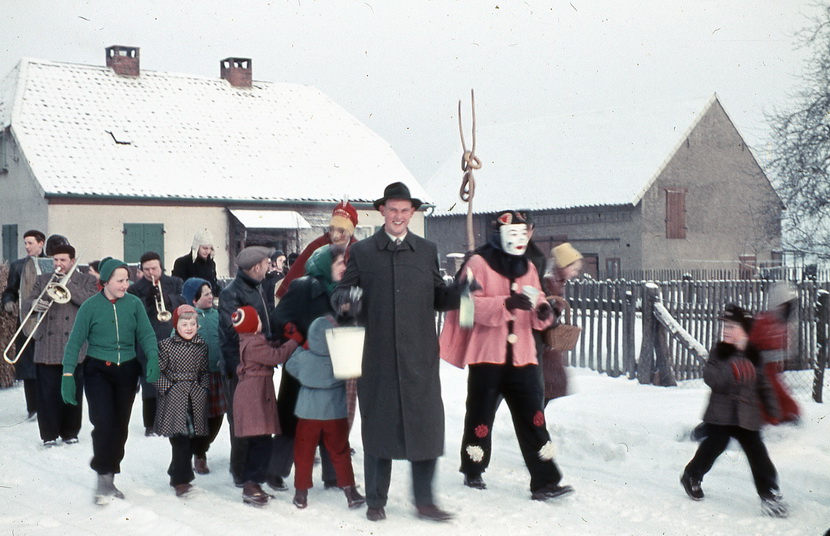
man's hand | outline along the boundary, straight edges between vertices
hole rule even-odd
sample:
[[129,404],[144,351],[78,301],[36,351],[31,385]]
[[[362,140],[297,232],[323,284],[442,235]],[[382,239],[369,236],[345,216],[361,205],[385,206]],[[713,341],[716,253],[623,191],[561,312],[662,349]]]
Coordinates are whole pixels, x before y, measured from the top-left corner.
[[9,301],[2,305],[4,306],[3,307],[4,311],[10,314],[15,314],[16,312],[16,305],[13,301]]
[[33,310],[37,313],[44,313],[48,311],[52,302],[48,301],[41,298],[41,299],[37,300],[33,305]]

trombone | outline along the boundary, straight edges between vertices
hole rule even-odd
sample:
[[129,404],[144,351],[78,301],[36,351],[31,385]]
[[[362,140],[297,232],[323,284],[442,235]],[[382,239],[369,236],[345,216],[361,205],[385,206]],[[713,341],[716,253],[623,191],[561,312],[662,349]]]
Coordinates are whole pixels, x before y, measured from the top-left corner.
[[162,292],[160,279],[158,282],[153,276],[152,280],[155,305],[157,312],[157,320],[162,323],[170,321],[172,318],[172,314],[168,311],[166,309]]
[[[3,359],[10,364],[15,364],[22,355],[54,303],[63,304],[68,303],[71,299],[71,293],[67,286],[71,277],[78,265],[78,258],[76,257],[74,265],[64,276],[56,269],[49,281],[33,303],[32,307],[22,320],[19,327],[10,340],[3,352]],[[15,341],[23,332],[28,335],[14,356],[10,358],[8,354]],[[45,307],[38,311],[38,305],[43,302],[45,295],[49,300]],[[28,324],[35,313],[34,325],[29,328]]]

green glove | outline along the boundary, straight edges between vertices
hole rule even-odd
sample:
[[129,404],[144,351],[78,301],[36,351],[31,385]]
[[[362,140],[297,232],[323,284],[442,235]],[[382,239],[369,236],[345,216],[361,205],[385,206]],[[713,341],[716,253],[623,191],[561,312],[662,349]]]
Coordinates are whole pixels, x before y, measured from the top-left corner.
[[71,405],[77,405],[76,394],[76,384],[74,375],[63,375],[61,381],[61,392],[64,403]]
[[158,362],[158,356],[150,356],[147,363],[146,368],[146,381],[149,383],[154,383],[158,381],[160,373],[160,370]]

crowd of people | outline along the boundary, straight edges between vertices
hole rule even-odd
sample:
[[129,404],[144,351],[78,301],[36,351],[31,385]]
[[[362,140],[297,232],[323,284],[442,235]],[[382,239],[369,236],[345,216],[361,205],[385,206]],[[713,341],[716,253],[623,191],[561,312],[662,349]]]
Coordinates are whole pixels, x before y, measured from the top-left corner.
[[[385,520],[393,459],[410,461],[414,504],[419,518],[441,522],[454,517],[436,503],[433,485],[438,457],[443,456],[445,423],[439,372],[439,359],[468,370],[466,414],[461,432],[460,470],[464,486],[484,491],[495,415],[502,400],[506,401],[529,478],[530,499],[549,502],[573,493],[555,462],[545,416],[547,402],[568,393],[563,352],[547,345],[542,333],[559,325],[566,281],[580,275],[583,256],[568,242],[545,254],[532,240],[535,225],[529,212],[509,210],[495,216],[487,242],[468,254],[456,277],[447,283],[440,273],[436,245],[413,233],[408,224],[422,203],[400,182],[388,185],[373,205],[383,217],[383,227],[363,241],[354,239],[359,214],[347,200],[335,206],[329,228],[287,266],[285,252],[262,246],[247,246],[235,257],[236,277],[222,289],[216,274],[213,239],[205,229],[195,234],[190,253],[175,260],[171,276],[165,273],[158,252],[141,255],[138,279],[132,282],[126,263],[110,256],[90,264],[89,274],[76,269],[75,248],[63,237],[30,230],[23,236],[27,257],[13,263],[1,304],[10,313],[35,312],[43,321],[16,363],[30,417],[37,417],[43,447],[78,443],[85,397],[92,426],[92,468],[98,478],[94,498],[100,505],[125,496],[114,484],[123,459],[133,404],[140,385],[145,436],[165,436],[170,442],[169,484],[177,497],[188,496],[197,474],[209,474],[208,453],[226,418],[230,434],[229,473],[245,504],[263,506],[288,487],[286,480],[294,470],[294,506],[307,508],[316,451],[320,453],[323,487],[343,489],[348,509],[365,506],[370,521]],[[787,351],[787,323],[794,297],[782,290],[773,307],[758,320],[764,331],[752,330],[752,317],[738,306],[728,305],[723,316],[723,338],[713,348],[703,376],[713,393],[700,433],[702,444],[680,479],[691,499],[703,499],[701,481],[734,436],[747,453],[759,497],[769,515],[786,515],[775,471],[760,437],[760,425],[798,419],[799,410],[775,375]],[[360,378],[335,378],[325,331],[345,324],[366,328]],[[349,436],[358,406],[360,413],[365,497],[355,480]],[[57,301],[46,291],[55,287],[55,277],[43,269],[43,256],[50,258],[70,299]],[[440,338],[435,328],[436,311],[448,312]],[[459,309],[466,298],[473,314],[465,321]],[[282,367],[278,392],[273,374]]]

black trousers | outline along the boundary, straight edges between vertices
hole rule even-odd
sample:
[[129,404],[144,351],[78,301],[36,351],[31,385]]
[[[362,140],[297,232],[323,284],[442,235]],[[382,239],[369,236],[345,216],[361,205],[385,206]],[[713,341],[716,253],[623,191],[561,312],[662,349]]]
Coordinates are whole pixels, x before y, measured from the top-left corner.
[[201,458],[205,458],[211,444],[217,437],[222,425],[224,419],[224,415],[220,415],[215,417],[209,417],[207,422],[208,424],[208,436],[195,436],[193,439],[193,454]]
[[272,451],[272,435],[245,437],[247,444],[246,458],[243,471],[241,475],[244,482],[253,482],[261,484],[265,482],[266,474]]
[[84,381],[83,367],[77,367],[74,375],[76,386],[76,397],[77,405],[68,405],[63,402],[61,391],[62,365],[50,365],[37,363],[36,368],[37,398],[38,413],[37,417],[40,436],[43,441],[50,441],[60,438],[64,440],[77,439],[82,424],[83,390]]
[[235,374],[230,379],[223,373],[222,378],[223,386],[228,404],[226,415],[229,427],[230,445],[230,458],[229,462],[231,474],[235,480],[242,480],[246,462],[248,443],[248,439],[235,437],[233,418],[233,399],[238,380]]
[[[491,437],[496,411],[503,397],[509,408],[522,455],[531,477],[530,490],[535,491],[549,484],[558,484],[563,476],[553,460],[540,460],[539,450],[551,440],[545,424],[542,389],[537,365],[518,366],[486,364],[469,365],[465,422],[461,450],[461,472],[471,476],[480,476],[489,464],[492,450]],[[475,460],[480,454],[481,460]]]
[[759,431],[748,430],[737,426],[727,426],[711,424],[707,424],[707,437],[701,442],[695,455],[684,470],[692,477],[702,481],[703,477],[712,467],[719,456],[724,452],[731,438],[735,438],[739,442],[747,457],[753,477],[757,493],[762,496],[766,496],[774,490],[778,490],[777,477],[777,472],[769,456]]
[[192,465],[192,459],[194,452],[194,445],[197,438],[201,438],[201,436],[192,437],[183,435],[178,435],[169,437],[172,451],[171,462],[168,469],[168,474],[170,477],[170,485],[174,486],[191,482],[195,477]]
[[129,422],[136,391],[136,386],[141,369],[136,359],[118,365],[88,357],[84,362],[84,386],[89,408],[89,417],[92,424],[93,457],[89,466],[99,474],[120,473],[120,463],[124,456],[124,449],[128,434]]
[[[366,491],[367,506],[371,508],[386,507],[391,479],[392,459],[378,458],[364,452],[364,475]],[[413,493],[416,506],[424,506],[434,504],[433,491],[432,491],[437,459],[411,461]]]

